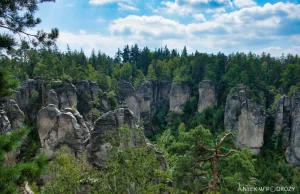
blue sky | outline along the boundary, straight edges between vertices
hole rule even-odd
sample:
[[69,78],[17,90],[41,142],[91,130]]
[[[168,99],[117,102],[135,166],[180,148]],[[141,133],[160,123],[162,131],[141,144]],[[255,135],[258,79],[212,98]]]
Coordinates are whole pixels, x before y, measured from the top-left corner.
[[82,48],[88,56],[93,48],[113,56],[118,48],[122,48],[127,44],[138,44],[140,48],[147,46],[152,49],[163,47],[167,44],[170,49],[174,48],[180,51],[185,45],[189,53],[197,51],[211,53],[223,52],[227,54],[234,52],[252,52],[260,54],[264,51],[280,57],[284,53],[300,54],[300,7],[299,0],[282,1],[274,0],[169,0],[162,1],[153,0],[57,0],[57,3],[45,3],[40,5],[37,15],[42,21],[38,28],[49,30],[54,27],[60,28],[60,35],[57,44],[61,50],[65,50],[68,44],[73,50]]

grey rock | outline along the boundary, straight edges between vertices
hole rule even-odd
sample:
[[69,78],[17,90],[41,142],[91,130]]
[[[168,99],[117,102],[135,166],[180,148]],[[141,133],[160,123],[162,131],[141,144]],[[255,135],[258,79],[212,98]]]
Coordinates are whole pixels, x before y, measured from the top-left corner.
[[[20,87],[16,89],[15,94],[16,98],[15,99],[21,110],[22,110],[32,123],[35,123],[38,110],[42,104],[42,99],[40,99],[40,94],[42,91],[42,87],[43,83],[45,87],[46,84],[41,80],[36,80],[30,79],[23,82]],[[44,96],[48,95],[47,94],[45,90]]]
[[249,148],[255,154],[259,154],[260,149],[263,145],[264,141],[263,140],[265,119],[264,106],[257,103],[248,98],[247,97],[245,92],[246,91],[242,90],[232,94],[227,97],[225,110],[224,123],[225,128],[236,134],[237,139],[236,140],[236,145],[240,147],[245,147]]
[[278,100],[275,115],[275,121],[274,128],[275,126],[275,131],[282,134],[282,145],[284,149],[285,150],[286,150],[289,144],[290,133],[291,129],[291,120],[290,122],[291,116],[291,101],[290,97],[286,96],[283,96]]
[[80,99],[78,103],[78,111],[83,115],[85,115],[89,113],[93,107],[92,101],[96,100],[98,97],[99,92],[99,88],[96,83],[89,81],[87,81],[83,80],[76,83],[77,93],[78,99]]
[[[104,166],[106,161],[109,159],[109,153],[106,151],[111,147],[111,143],[107,137],[107,135],[117,135],[122,136],[122,134],[119,134],[118,129],[120,126],[127,124],[131,130],[137,129],[134,119],[134,115],[132,111],[130,111],[128,107],[124,106],[119,108],[114,111],[110,111],[99,118],[95,123],[94,129],[92,130],[91,135],[90,144],[88,145],[89,155],[89,159],[92,164],[100,168]],[[140,144],[145,144],[144,138],[140,139],[137,133],[126,142],[122,142],[124,143],[120,146],[134,146]]]
[[41,110],[38,114],[37,121],[37,126],[40,139],[44,153],[50,158],[54,156],[56,150],[63,146],[69,147],[75,155],[79,155],[83,153],[90,137],[89,131],[82,117],[78,111],[68,108],[67,108],[62,112],[57,109],[54,104],[51,104]]
[[297,91],[292,97],[292,98],[284,96],[279,99],[277,106],[275,120],[275,130],[281,132],[282,136],[282,145],[285,151],[285,155],[287,162],[296,166],[300,166],[300,87]]
[[141,121],[143,124],[144,129],[146,134],[152,134],[155,130],[155,129],[152,124],[152,121],[158,107],[163,107],[167,109],[169,109],[170,105],[170,100],[169,96],[171,89],[171,83],[169,82],[157,81],[149,80],[145,80],[140,83],[140,84],[137,90],[137,94],[139,101],[140,113]]
[[204,80],[199,83],[198,92],[199,90],[199,95],[198,112],[201,113],[205,108],[209,107],[213,107],[217,105],[217,96],[214,84],[210,81],[208,80]]
[[119,99],[123,102],[125,102],[128,107],[134,114],[135,119],[137,124],[140,124],[140,101],[137,95],[136,89],[134,88],[130,82],[127,82],[123,80],[122,80],[118,82],[119,90]]
[[7,116],[5,111],[1,110],[0,113],[0,133],[1,135],[8,134],[11,132],[11,125],[9,120]]
[[142,123],[145,130],[145,133],[150,134],[156,131],[152,125],[152,120],[158,107],[164,107],[169,109],[170,100],[169,95],[171,88],[171,82],[155,81],[151,80],[142,80],[137,89],[134,88],[131,83],[124,81],[118,81],[119,91],[119,100],[126,103],[129,108],[134,114],[136,124],[140,125]]
[[52,88],[49,92],[48,96],[47,105],[50,104],[54,104],[56,108],[59,108],[59,100],[57,96],[57,94]]
[[12,129],[16,129],[21,128],[25,126],[25,121],[24,114],[19,107],[17,103],[13,100],[8,100],[7,103],[6,108],[8,117],[10,121]]
[[186,103],[190,98],[191,93],[191,89],[187,84],[183,83],[175,83],[172,87],[170,93],[170,111],[176,113],[183,113],[183,110]]
[[64,81],[55,81],[51,82],[51,87],[57,94],[59,104],[58,106],[60,110],[64,110],[66,108],[72,108],[72,107],[76,109],[77,107],[77,90],[75,86],[70,82],[66,80],[62,80]]

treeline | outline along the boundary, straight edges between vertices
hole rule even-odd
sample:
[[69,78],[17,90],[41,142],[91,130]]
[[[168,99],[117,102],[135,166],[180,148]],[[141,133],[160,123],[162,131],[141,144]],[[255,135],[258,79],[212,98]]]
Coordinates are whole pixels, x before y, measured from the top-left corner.
[[300,81],[300,61],[298,55],[290,55],[278,57],[273,57],[269,54],[263,53],[260,56],[252,53],[238,53],[226,55],[222,53],[214,54],[201,53],[196,52],[189,55],[185,46],[180,54],[175,48],[171,50],[166,46],[152,51],[145,46],[142,50],[136,44],[132,46],[126,45],[122,50],[118,50],[113,58],[100,51],[93,50],[89,57],[82,51],[72,50],[68,47],[66,52],[59,51],[56,47],[49,49],[42,48],[40,49],[31,49],[25,46],[17,50],[10,51],[11,58],[1,57],[1,68],[6,68],[20,81],[30,78],[59,79],[80,80],[85,79],[97,82],[103,91],[113,90],[117,90],[117,81],[121,79],[131,82],[136,88],[142,79],[148,78],[159,80],[169,81],[173,83],[178,82],[187,82],[196,87],[201,80],[207,79],[214,82],[219,92],[219,102],[222,103],[230,91],[239,84],[247,87],[248,94],[256,100],[264,102],[266,97],[280,93],[284,93],[293,92],[294,88]]

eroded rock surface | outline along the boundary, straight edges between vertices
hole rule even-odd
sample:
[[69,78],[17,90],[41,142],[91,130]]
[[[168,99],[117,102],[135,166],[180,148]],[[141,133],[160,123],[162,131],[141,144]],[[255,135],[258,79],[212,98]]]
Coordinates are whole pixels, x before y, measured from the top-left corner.
[[199,93],[198,112],[201,113],[204,109],[209,107],[213,107],[217,105],[217,96],[214,84],[210,81],[208,80],[204,80],[199,83],[199,85],[198,89]]
[[191,93],[191,89],[188,84],[182,83],[175,83],[172,87],[170,93],[170,111],[176,113],[183,113],[183,110],[186,103],[190,98]]
[[23,127],[24,127],[25,123],[24,117],[25,117],[24,113],[22,112],[17,103],[13,100],[8,100],[10,101],[7,101],[6,109],[7,111],[7,115],[10,121],[12,129],[17,129]]
[[258,104],[247,97],[245,92],[246,91],[242,90],[232,94],[227,97],[226,102],[224,124],[225,128],[236,134],[237,138],[236,143],[237,146],[250,148],[253,154],[259,154],[260,150],[264,143],[263,139],[264,131],[265,119],[264,106]]
[[37,121],[37,126],[42,147],[45,154],[50,158],[54,156],[56,150],[65,145],[71,149],[75,155],[80,155],[85,149],[85,147],[90,137],[89,131],[82,117],[78,111],[71,109],[67,108],[62,112],[56,108],[54,104],[50,104],[42,109],[38,114]]
[[287,162],[288,162],[294,165],[300,166],[300,87],[298,90],[291,98],[286,96],[281,97],[278,101],[276,112],[275,121],[275,130],[280,131],[282,135],[282,145],[285,151],[286,158]]
[[137,90],[137,94],[139,99],[140,107],[140,115],[145,131],[146,134],[152,134],[155,130],[152,124],[152,121],[158,107],[163,107],[167,109],[169,109],[170,105],[170,99],[171,83],[169,82],[158,81],[148,80],[143,80]]
[[9,134],[11,131],[11,125],[9,120],[7,116],[5,111],[3,110],[1,110],[0,113],[0,135],[7,134]]

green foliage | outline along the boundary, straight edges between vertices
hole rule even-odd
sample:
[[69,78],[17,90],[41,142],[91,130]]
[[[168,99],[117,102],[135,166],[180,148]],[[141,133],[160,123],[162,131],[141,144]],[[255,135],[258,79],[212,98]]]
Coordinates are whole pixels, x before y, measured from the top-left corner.
[[[210,169],[210,161],[203,162],[199,159],[209,157],[211,153],[204,150],[197,149],[197,144],[202,144],[207,147],[214,147],[216,139],[220,140],[224,135],[224,133],[219,135],[218,137],[214,137],[209,130],[201,126],[199,126],[189,131],[183,123],[178,127],[178,131],[177,135],[172,135],[169,129],[164,132],[162,136],[158,138],[157,143],[159,148],[163,151],[170,169],[173,173],[173,179],[175,182],[175,186],[179,192],[196,193],[202,188],[206,187],[212,181],[212,173]],[[252,179],[255,175],[254,161],[251,152],[248,150],[238,150],[237,152],[232,154],[225,158],[221,159],[218,167],[220,176],[220,186],[218,190],[223,193],[237,193],[238,185],[254,184]],[[221,148],[222,153],[226,153],[232,149],[236,149],[234,146],[234,141],[232,137],[224,143]]]
[[151,145],[147,146],[140,144],[133,146],[129,143],[132,138],[136,136],[136,139],[142,138],[142,134],[140,130],[129,129],[128,126],[124,126],[118,129],[118,134],[109,135],[109,142],[113,142],[109,152],[110,154],[110,159],[106,163],[105,167],[101,171],[100,177],[95,185],[93,192],[96,193],[125,193],[129,192],[140,193],[159,193],[164,190],[167,191],[172,189],[167,184],[168,178],[168,174],[161,168],[154,149]]
[[36,34],[25,33],[27,29],[33,28],[41,22],[41,18],[35,18],[34,15],[38,8],[38,4],[44,2],[52,2],[56,0],[43,0],[39,1],[23,0],[16,0],[12,1],[7,1],[1,2],[0,15],[0,20],[2,21],[0,27],[3,30],[9,30],[8,32],[0,35],[0,48],[10,49],[17,44],[13,35],[14,33],[18,33],[23,42],[25,42],[25,36],[31,37],[30,43],[33,43],[36,47],[38,43],[42,43],[43,45],[48,46],[53,45],[55,40],[58,36],[58,29],[52,29],[50,33],[46,33],[40,29]]
[[84,156],[80,158],[76,158],[76,157],[68,153],[68,147],[63,147],[57,152],[55,156],[55,160],[49,163],[47,170],[47,175],[48,173],[50,179],[42,189],[41,194],[53,194],[62,193],[71,194],[80,191],[80,185],[81,187],[80,181],[93,176],[93,167],[89,166]]
[[124,63],[120,70],[120,75],[122,80],[123,79],[127,81],[131,81],[130,78],[132,75],[132,68],[130,64],[129,63],[125,63],[125,65]]
[[46,164],[46,157],[43,155],[36,157],[30,161],[23,163],[22,162],[15,164],[6,164],[5,156],[14,157],[14,152],[20,145],[28,133],[28,128],[23,128],[14,131],[10,134],[6,135],[0,135],[0,185],[1,193],[17,193],[18,185],[22,184],[26,181],[34,181],[44,172]]
[[118,103],[115,97],[116,97],[116,93],[114,91],[110,91],[108,94],[108,99],[110,103],[112,110],[116,109],[118,105]]
[[7,69],[1,68],[0,69],[0,96],[4,96],[9,95],[11,94],[13,89],[15,89],[18,85],[18,81],[12,77]]

